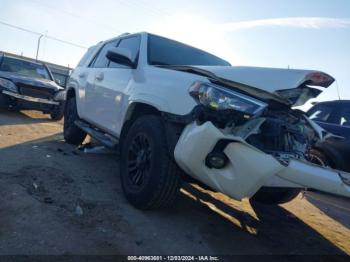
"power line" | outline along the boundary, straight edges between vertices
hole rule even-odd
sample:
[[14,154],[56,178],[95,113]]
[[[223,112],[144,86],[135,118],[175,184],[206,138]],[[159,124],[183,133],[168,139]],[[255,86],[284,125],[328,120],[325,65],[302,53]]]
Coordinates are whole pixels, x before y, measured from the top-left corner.
[[80,15],[66,10],[61,8],[57,8],[51,5],[49,5],[40,1],[36,0],[30,0],[33,2],[37,5],[41,6],[47,9],[53,10],[61,14],[63,13],[77,19],[82,19],[90,23],[113,32],[119,34],[123,33],[122,32],[121,30],[118,30],[110,26],[101,23],[96,20],[87,18]]
[[340,90],[339,87],[337,79],[335,82],[337,91],[338,99],[341,100]]
[[61,39],[58,38],[53,36],[47,35],[42,34],[42,33],[30,30],[16,25],[11,24],[1,21],[0,20],[0,24],[13,28],[19,30],[29,33],[34,34],[38,36],[40,36],[42,35],[48,39],[50,39],[59,42],[69,45],[84,49],[87,49],[87,47],[81,45],[68,41]]
[[10,27],[23,31],[34,34],[40,36],[38,35],[42,35],[41,33],[35,32],[21,27],[14,25],[1,21],[0,20],[0,24]]

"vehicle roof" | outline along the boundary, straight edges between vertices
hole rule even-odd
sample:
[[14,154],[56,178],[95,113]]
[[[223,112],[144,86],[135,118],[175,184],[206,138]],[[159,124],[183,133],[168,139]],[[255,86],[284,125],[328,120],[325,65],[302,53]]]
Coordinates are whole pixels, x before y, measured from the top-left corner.
[[1,53],[0,54],[3,57],[7,57],[12,58],[18,60],[29,62],[35,64],[41,65],[45,65],[45,63],[38,61],[33,61],[29,59],[24,58],[13,55],[13,56],[9,54]]
[[335,100],[331,101],[325,101],[316,103],[315,106],[318,105],[322,104],[323,105],[342,105],[346,104],[346,105],[350,104],[350,100]]
[[122,37],[132,36],[136,35],[149,34],[146,32],[130,33],[126,33],[128,32],[124,33],[115,37],[105,40],[99,42],[98,44],[112,41],[118,39]]

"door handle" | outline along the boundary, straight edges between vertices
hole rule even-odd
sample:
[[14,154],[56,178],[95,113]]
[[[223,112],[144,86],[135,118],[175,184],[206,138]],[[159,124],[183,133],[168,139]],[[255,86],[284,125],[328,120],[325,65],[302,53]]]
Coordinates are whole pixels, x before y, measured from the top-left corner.
[[99,81],[102,81],[104,78],[104,74],[102,73],[98,73],[97,75],[96,73],[95,79]]

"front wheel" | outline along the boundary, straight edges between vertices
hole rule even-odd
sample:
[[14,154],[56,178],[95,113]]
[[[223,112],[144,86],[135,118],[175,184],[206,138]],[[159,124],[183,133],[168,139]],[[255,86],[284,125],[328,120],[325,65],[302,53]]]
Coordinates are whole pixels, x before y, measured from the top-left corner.
[[64,115],[64,105],[63,103],[61,104],[54,109],[50,114],[51,119],[55,121],[58,121],[62,119]]
[[283,204],[291,201],[298,196],[302,189],[298,188],[288,188],[262,187],[250,200],[250,202],[256,202],[270,205],[274,205]]
[[159,116],[147,115],[141,117],[135,121],[128,131],[127,135],[121,145],[121,156],[120,167],[122,188],[127,199],[132,205],[139,209],[145,210],[159,208],[169,206],[175,199],[179,191],[180,183],[180,170],[176,164],[169,150],[166,137],[164,124]]
[[64,112],[64,133],[63,131],[65,141],[70,144],[77,145],[81,144],[84,140],[87,134],[77,126],[75,125],[75,121],[79,120],[79,116],[78,116],[75,97],[72,97],[67,100],[66,105]]

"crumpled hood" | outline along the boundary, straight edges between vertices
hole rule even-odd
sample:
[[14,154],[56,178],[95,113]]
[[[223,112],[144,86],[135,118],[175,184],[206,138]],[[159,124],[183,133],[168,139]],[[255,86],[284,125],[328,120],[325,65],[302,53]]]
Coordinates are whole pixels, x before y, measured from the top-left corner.
[[12,81],[16,84],[20,84],[19,83],[32,86],[45,88],[52,89],[55,91],[60,91],[58,90],[64,89],[63,88],[51,80],[35,78],[29,77],[14,73],[8,72],[1,72],[0,70],[0,78],[4,78]]
[[[210,72],[221,78],[247,85],[266,91],[270,93],[274,93],[277,91],[297,88],[306,83],[312,85],[324,87],[328,87],[334,82],[334,78],[322,72],[313,70],[278,69],[276,68],[248,67],[237,67],[215,66],[193,66]],[[316,83],[318,77],[320,81]]]
[[329,75],[320,71],[310,70],[280,69],[272,68],[250,67],[212,66],[198,66],[176,65],[157,65],[157,67],[186,72],[200,75],[206,77],[211,81],[215,81],[231,88],[265,101],[272,100],[291,106],[298,106],[303,104],[310,99],[318,96],[322,91],[311,86],[328,87],[336,80]]

